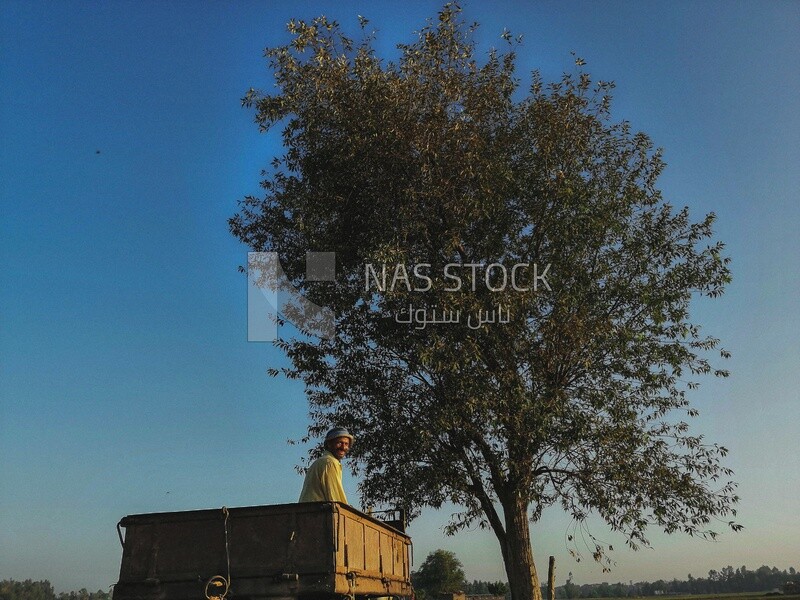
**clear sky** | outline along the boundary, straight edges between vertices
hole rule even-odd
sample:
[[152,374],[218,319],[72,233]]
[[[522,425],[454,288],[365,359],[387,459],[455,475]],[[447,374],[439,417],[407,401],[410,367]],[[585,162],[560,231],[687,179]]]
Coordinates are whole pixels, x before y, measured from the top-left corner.
[[[243,195],[258,192],[259,171],[279,149],[277,135],[260,135],[239,100],[249,87],[271,89],[262,49],[287,40],[286,21],[326,14],[357,36],[358,13],[371,19],[383,54],[390,57],[441,7],[438,2],[23,2],[0,0],[0,568],[0,579],[50,579],[58,590],[106,588],[117,580],[121,552],[114,524],[130,513],[293,502],[303,482],[294,470],[306,448],[285,443],[304,434],[308,419],[302,386],[265,375],[286,360],[268,344],[246,343],[246,281],[236,268],[246,262],[246,249],[228,233],[226,221]],[[733,352],[728,380],[708,381],[691,397],[701,413],[692,430],[728,447],[741,498],[739,520],[746,528],[713,544],[679,536],[653,535],[654,550],[617,551],[614,571],[604,575],[588,555],[578,564],[566,555],[566,518],[552,510],[533,529],[534,552],[543,577],[549,554],[556,555],[559,585],[572,570],[578,583],[699,577],[727,565],[800,567],[800,277],[800,135],[799,2],[475,2],[465,4],[465,19],[482,23],[476,37],[482,53],[497,45],[504,27],[525,36],[519,62],[521,78],[536,67],[550,80],[575,67],[570,50],[584,58],[593,77],[617,82],[614,116],[649,134],[664,150],[668,167],[660,182],[666,199],[679,206],[688,205],[696,218],[711,210],[718,214],[717,236],[726,242],[735,279],[724,298],[696,305],[697,318]],[[471,579],[504,579],[497,543],[489,533],[473,531],[447,539],[440,530],[448,512],[428,511],[411,526],[417,567],[434,548],[454,549]],[[622,544],[598,525],[594,532],[621,549]],[[345,476],[348,495],[357,498],[355,482]]]

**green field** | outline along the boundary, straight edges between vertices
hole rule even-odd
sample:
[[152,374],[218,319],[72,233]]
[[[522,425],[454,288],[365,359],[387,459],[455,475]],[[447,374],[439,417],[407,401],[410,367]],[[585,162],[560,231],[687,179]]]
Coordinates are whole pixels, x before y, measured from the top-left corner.
[[[773,598],[777,600],[800,600],[800,594],[793,594],[769,595],[768,591],[762,592],[748,592],[738,593],[716,594],[678,595],[669,595],[667,594],[655,596],[649,596],[637,597],[646,600],[746,600],[760,600],[764,598]],[[598,600],[618,600],[609,598],[610,599],[595,599]]]

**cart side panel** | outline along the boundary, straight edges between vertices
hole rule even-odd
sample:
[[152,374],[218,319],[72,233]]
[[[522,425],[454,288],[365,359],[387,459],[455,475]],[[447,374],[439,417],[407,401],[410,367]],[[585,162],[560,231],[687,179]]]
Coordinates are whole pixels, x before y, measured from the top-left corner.
[[364,567],[367,572],[382,574],[381,547],[380,542],[381,534],[377,528],[367,523],[363,523],[364,539]]
[[114,600],[196,600],[203,597],[206,581],[217,575],[231,579],[231,594],[241,599],[264,600],[275,598],[322,599],[344,594],[360,596],[410,596],[408,553],[410,537],[348,506],[335,503],[305,503],[220,510],[192,511],[127,516],[120,522],[126,531],[119,582],[114,589]]
[[126,541],[123,547],[123,554],[120,572],[120,581],[133,581],[144,580],[148,578],[153,560],[149,549],[155,547],[155,527],[151,524],[144,524],[134,528],[126,527]]
[[364,514],[345,506],[339,506],[339,514],[337,528],[340,547],[336,557],[336,578],[335,591],[339,594],[354,594],[358,596],[408,596],[411,592],[409,579],[408,550],[411,541],[407,536]]
[[275,575],[288,574],[333,573],[333,536],[331,530],[331,510],[323,510],[318,506],[313,506],[313,510],[294,509],[300,505],[293,505],[291,510],[266,514],[251,514],[231,519],[229,531],[229,548],[233,573],[233,564],[240,577],[267,573]]

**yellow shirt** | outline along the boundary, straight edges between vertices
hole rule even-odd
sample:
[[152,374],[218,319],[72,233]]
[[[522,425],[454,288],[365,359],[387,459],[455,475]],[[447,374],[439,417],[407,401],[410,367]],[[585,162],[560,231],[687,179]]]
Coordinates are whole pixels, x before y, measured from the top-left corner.
[[342,467],[340,461],[326,449],[322,456],[313,463],[307,471],[299,502],[313,502],[332,501],[348,503],[342,485]]

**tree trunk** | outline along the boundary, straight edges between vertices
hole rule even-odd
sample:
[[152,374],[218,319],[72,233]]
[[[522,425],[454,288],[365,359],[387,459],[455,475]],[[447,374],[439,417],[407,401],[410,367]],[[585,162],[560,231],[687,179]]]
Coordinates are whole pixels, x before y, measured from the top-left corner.
[[501,539],[501,546],[512,600],[542,600],[540,583],[534,562],[531,548],[527,504],[517,496],[504,503],[503,508],[505,523],[505,540]]

